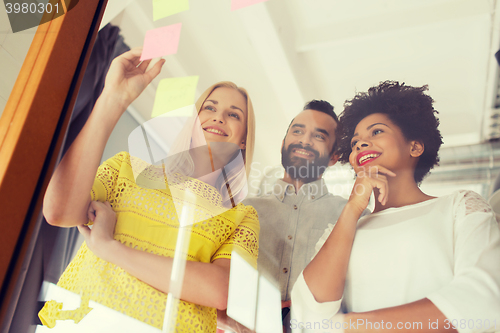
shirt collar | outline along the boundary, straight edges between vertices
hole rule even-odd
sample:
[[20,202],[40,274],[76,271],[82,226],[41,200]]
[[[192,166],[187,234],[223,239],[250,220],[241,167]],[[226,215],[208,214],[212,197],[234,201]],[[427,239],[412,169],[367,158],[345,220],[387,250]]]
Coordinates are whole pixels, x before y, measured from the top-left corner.
[[[322,177],[315,181],[304,185],[300,188],[299,193],[302,192],[310,201],[314,201],[320,198],[329,193],[326,185]],[[274,185],[273,190],[274,195],[282,202],[286,196],[295,193],[295,186],[280,179],[278,179]]]
[[274,185],[273,189],[273,193],[276,197],[276,198],[282,202],[283,202],[284,199],[286,195],[291,195],[289,194],[295,193],[295,189],[294,185],[291,184],[286,182],[281,179],[278,179]]
[[310,201],[314,201],[328,194],[328,189],[322,177],[319,179],[313,182],[306,184],[301,187],[300,191],[304,191],[303,193],[305,194]]

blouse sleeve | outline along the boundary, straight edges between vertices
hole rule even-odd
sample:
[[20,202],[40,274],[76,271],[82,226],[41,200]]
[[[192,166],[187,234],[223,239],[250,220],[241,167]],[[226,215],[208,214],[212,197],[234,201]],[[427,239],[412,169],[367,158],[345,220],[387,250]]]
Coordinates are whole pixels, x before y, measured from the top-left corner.
[[325,320],[328,320],[334,316],[339,312],[342,300],[342,299],[336,301],[326,302],[317,302],[306,283],[303,276],[303,272],[301,272],[293,287],[291,294],[292,306],[292,316],[297,322],[310,323],[317,322],[321,323]]
[[117,183],[119,173],[123,162],[130,159],[128,153],[124,152],[121,152],[112,157],[101,164],[98,169],[91,191],[91,200],[95,201],[99,201],[103,202],[112,200],[111,194]]
[[[308,322],[318,321],[320,322],[325,319],[329,319],[338,314],[343,297],[339,300],[330,302],[325,302],[321,303],[317,302],[306,283],[302,273],[301,273],[295,283],[291,294],[292,300],[292,314],[297,321]],[[329,223],[316,244],[315,248],[315,252],[311,260],[315,257],[327,240],[333,230],[334,224]],[[361,216],[369,215],[371,212],[367,209],[365,209]]]
[[211,261],[218,259],[225,258],[230,259],[232,250],[234,249],[239,250],[238,253],[249,263],[255,268],[257,268],[258,246],[258,237],[260,228],[257,213],[252,206],[246,206],[240,204],[234,208],[237,209],[244,209],[244,216],[241,222],[234,231],[219,248],[213,256]]
[[476,192],[461,192],[455,207],[456,214],[454,228],[454,278],[449,284],[426,297],[433,302],[449,321],[454,323],[459,333],[472,332],[493,332],[500,331],[500,229],[488,204]]
[[[292,318],[298,322],[321,322],[326,319],[330,319],[339,311],[342,299],[336,301],[319,303],[317,302],[305,281],[303,276],[303,272],[301,272],[294,285],[291,293],[292,305]],[[315,253],[311,259],[311,260],[315,257],[328,238],[333,229],[334,225],[329,223],[323,234],[315,245]]]

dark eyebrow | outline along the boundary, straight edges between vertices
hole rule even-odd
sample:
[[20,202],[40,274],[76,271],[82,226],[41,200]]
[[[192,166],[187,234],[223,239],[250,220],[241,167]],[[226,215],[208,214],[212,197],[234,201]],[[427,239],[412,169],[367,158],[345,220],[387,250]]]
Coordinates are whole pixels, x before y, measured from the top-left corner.
[[387,127],[389,127],[389,126],[383,123],[375,123],[367,127],[367,130],[369,130],[376,125],[383,125]]
[[319,128],[315,128],[315,130],[321,133],[322,133],[328,137],[329,137],[329,133],[324,129]]
[[[219,104],[218,103],[218,101],[214,100],[213,100],[208,99],[204,101],[208,101],[214,104],[215,105]],[[232,109],[235,109],[241,111],[243,113],[244,113],[242,109],[233,105],[234,106],[229,107]]]
[[231,109],[235,109],[240,111],[240,112],[244,114],[243,110],[240,108],[235,106],[231,106]]
[[[367,130],[369,130],[376,125],[383,125],[387,127],[389,127],[389,126],[383,123],[375,123],[367,127]],[[357,133],[354,133],[353,136],[354,137],[360,134]]]
[[[330,136],[328,132],[324,129],[320,128],[315,128],[315,131],[322,133],[328,137]],[[291,128],[297,127],[301,128],[305,128],[306,126],[303,124],[296,124],[298,123],[291,125]]]

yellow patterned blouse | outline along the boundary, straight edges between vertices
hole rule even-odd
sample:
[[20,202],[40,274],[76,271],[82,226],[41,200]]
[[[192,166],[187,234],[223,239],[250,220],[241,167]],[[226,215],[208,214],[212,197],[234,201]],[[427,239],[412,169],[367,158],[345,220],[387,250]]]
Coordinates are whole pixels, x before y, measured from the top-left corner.
[[[122,152],[109,159],[99,167],[91,193],[92,200],[109,201],[116,213],[117,219],[114,238],[127,246],[163,256],[173,257],[179,225],[174,202],[183,196],[181,191],[166,189],[149,189],[138,186],[134,180],[130,154]],[[119,267],[100,259],[93,254],[84,243],[59,280],[58,285],[77,294],[90,295],[90,299],[108,307],[158,328],[162,328],[167,295],[132,276]],[[215,188],[196,179],[186,178],[182,186],[196,194],[195,199],[188,203],[197,221],[192,227],[187,260],[210,263],[219,258],[230,258],[232,250],[236,249],[247,261],[256,267],[259,226],[257,214],[253,207],[240,204],[215,216],[214,211],[221,207],[221,197]],[[187,302],[179,301],[175,332],[216,332],[216,309]],[[44,323],[55,322],[54,313],[47,304],[38,314]],[[150,168],[147,177],[151,179],[165,177],[160,166],[156,171]],[[142,163],[132,158],[133,163]]]

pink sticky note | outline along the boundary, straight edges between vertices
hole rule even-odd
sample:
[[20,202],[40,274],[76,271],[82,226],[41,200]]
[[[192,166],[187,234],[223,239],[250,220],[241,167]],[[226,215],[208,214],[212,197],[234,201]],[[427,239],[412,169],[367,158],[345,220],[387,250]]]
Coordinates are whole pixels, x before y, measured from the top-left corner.
[[172,25],[154,29],[146,32],[142,54],[140,59],[141,61],[163,56],[177,53],[180,36],[181,27],[182,23],[178,23]]
[[231,0],[231,11],[237,10],[242,8],[256,4],[262,2],[269,1],[267,0]]

